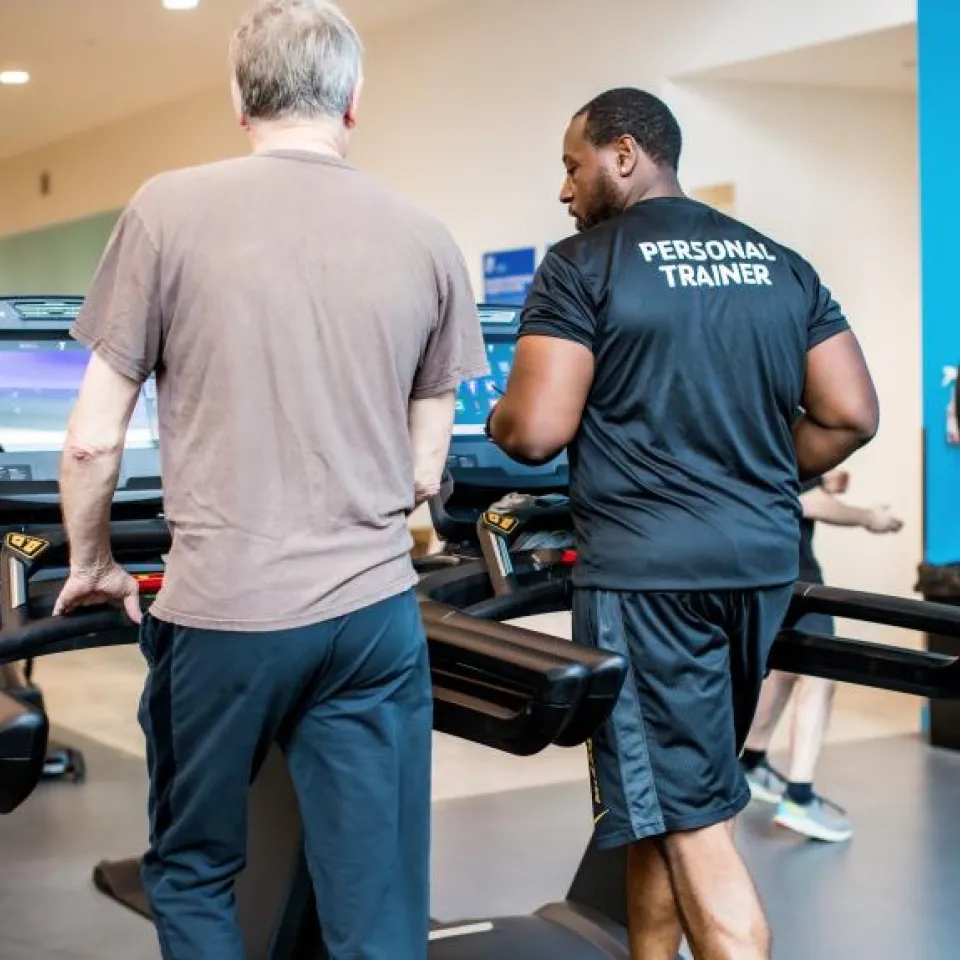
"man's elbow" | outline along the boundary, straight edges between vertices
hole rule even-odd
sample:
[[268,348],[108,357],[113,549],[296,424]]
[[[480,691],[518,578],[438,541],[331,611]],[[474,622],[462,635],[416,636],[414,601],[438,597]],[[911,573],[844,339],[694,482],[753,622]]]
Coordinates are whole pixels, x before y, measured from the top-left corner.
[[849,419],[849,431],[862,448],[874,440],[879,430],[880,418],[878,402],[874,401],[862,405]]
[[880,414],[878,400],[873,391],[835,401],[821,410],[817,404],[806,410],[807,417],[822,430],[830,431],[847,438],[848,442],[858,446],[865,446],[875,438],[879,430]]
[[71,432],[67,435],[64,451],[64,457],[69,462],[81,466],[95,462],[113,459],[122,454],[124,443],[123,434],[103,433],[98,435],[92,434],[85,435]]
[[532,434],[528,435],[514,432],[497,441],[498,446],[513,459],[520,463],[530,466],[539,466],[547,463],[556,457],[563,448],[563,444],[545,442],[543,435]]

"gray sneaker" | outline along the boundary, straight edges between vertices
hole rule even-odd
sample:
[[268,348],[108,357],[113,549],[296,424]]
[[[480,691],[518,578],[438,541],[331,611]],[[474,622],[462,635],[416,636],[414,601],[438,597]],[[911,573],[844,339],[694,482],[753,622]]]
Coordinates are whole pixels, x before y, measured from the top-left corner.
[[767,763],[763,762],[751,770],[745,772],[746,778],[749,785],[752,799],[772,804],[779,803],[787,786],[786,779]]
[[826,842],[843,842],[850,839],[853,833],[852,825],[845,812],[841,808],[822,798],[815,796],[810,804],[800,805],[785,797],[781,800],[774,816],[774,823],[810,838]]

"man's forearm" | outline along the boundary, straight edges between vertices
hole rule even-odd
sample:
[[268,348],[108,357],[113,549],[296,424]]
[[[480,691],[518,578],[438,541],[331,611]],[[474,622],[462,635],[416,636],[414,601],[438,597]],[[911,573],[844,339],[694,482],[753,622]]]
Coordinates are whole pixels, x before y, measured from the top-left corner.
[[411,401],[409,411],[409,432],[414,461],[415,503],[419,505],[438,493],[449,448],[454,419],[455,403],[455,394],[451,392],[438,397]]
[[869,523],[871,516],[871,510],[853,506],[833,496],[822,491],[814,491],[801,497],[801,502],[805,518],[838,526],[865,527]]
[[800,479],[805,481],[817,478],[833,470],[848,459],[851,455],[869,442],[872,437],[857,429],[830,428],[822,427],[804,414],[796,422],[793,429],[793,434]]
[[110,510],[118,479],[122,455],[122,446],[93,450],[68,442],[61,464],[60,490],[63,518],[70,544],[70,564],[73,571],[91,571],[101,569],[111,562],[112,554],[110,546]]

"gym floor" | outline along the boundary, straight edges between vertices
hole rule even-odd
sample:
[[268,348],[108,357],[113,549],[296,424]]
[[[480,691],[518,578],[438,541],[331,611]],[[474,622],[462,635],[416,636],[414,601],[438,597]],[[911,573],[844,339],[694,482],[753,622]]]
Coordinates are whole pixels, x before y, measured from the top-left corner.
[[[928,749],[919,734],[919,703],[911,698],[846,687],[839,692],[834,724],[821,767],[818,787],[850,811],[857,833],[845,846],[815,845],[771,825],[769,807],[751,807],[742,819],[738,837],[765,901],[774,928],[777,959],[843,958],[955,960],[960,933],[960,816],[960,754]],[[41,663],[38,672],[60,740],[84,749],[88,766],[87,783],[48,782],[16,813],[0,820],[0,956],[5,960],[103,960],[155,960],[159,956],[150,924],[100,895],[92,885],[91,871],[98,860],[130,856],[143,848],[145,793],[141,739],[134,715],[144,668],[135,649],[116,649],[61,656]],[[522,913],[564,895],[590,833],[590,816],[583,750],[552,750],[536,758],[511,758],[440,735],[435,740],[434,916],[449,921],[487,914]],[[786,717],[774,748],[783,748],[790,720]],[[539,625],[565,634],[565,623]]]

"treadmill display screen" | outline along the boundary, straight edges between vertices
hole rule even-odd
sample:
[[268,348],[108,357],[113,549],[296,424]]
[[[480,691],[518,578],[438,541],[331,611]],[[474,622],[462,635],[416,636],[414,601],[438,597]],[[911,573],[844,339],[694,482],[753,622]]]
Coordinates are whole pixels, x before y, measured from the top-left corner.
[[485,422],[491,410],[505,390],[515,351],[515,341],[488,337],[486,341],[487,357],[491,372],[489,376],[467,381],[461,384],[456,398],[455,417],[453,436],[483,436]]
[[[90,354],[85,346],[69,339],[0,340],[0,451],[7,453],[59,451],[63,448],[67,424],[78,395]],[[126,439],[126,449],[146,449],[158,447],[155,382],[151,379],[144,386],[131,420]]]

